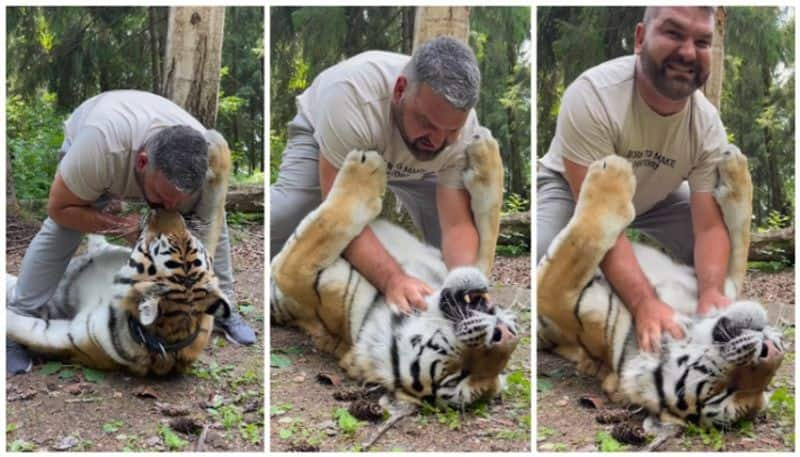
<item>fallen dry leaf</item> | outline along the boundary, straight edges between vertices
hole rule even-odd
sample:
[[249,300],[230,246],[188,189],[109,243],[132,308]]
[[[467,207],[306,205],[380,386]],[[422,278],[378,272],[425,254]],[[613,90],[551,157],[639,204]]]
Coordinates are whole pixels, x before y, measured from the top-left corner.
[[133,390],[133,395],[140,398],[147,398],[158,399],[159,397],[158,393],[155,390],[148,386],[142,386]]

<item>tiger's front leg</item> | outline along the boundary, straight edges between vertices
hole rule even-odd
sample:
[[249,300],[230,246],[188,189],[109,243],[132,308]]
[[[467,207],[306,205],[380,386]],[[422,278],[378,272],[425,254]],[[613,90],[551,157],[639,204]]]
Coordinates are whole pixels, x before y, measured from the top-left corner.
[[500,222],[500,214],[503,196],[504,172],[498,144],[488,129],[482,128],[473,136],[473,140],[468,146],[465,152],[467,161],[467,167],[463,175],[465,186],[470,194],[470,202],[474,220],[479,234],[479,245],[477,265],[485,276],[489,277],[493,266]]
[[574,344],[582,329],[573,310],[584,288],[596,271],[600,262],[622,231],[633,220],[635,213],[632,200],[635,189],[635,180],[630,163],[618,156],[609,156],[590,165],[577,200],[574,213],[568,224],[555,238],[537,267],[537,312],[540,318],[557,328],[549,330],[548,339],[552,341],[554,331],[562,337],[556,344]]
[[750,238],[750,229],[752,210],[753,187],[746,156],[733,144],[724,147],[717,169],[719,178],[718,184],[714,191],[714,197],[720,207],[729,234],[731,245],[728,274],[735,286],[737,296],[741,293],[746,272]]
[[[323,346],[336,345],[341,328],[330,328],[329,322],[319,321],[328,318],[337,321],[344,319],[344,303],[336,304],[327,299],[329,292],[320,288],[331,281],[322,281],[323,271],[335,264],[346,247],[380,212],[386,185],[386,174],[385,163],[378,153],[373,151],[350,151],[337,175],[330,192],[322,204],[303,219],[292,236],[272,261],[271,272],[273,287],[271,311],[279,321],[295,323],[310,334],[320,348],[327,350],[333,350]],[[336,308],[337,312],[328,313],[321,309],[323,302],[326,309]],[[332,343],[328,341],[329,337],[335,338]]]

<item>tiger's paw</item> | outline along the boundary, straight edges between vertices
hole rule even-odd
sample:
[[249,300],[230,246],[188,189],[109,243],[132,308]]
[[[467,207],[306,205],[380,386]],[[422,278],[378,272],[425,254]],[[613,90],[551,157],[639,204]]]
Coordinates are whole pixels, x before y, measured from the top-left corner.
[[631,165],[626,159],[616,156],[608,156],[591,164],[582,185],[575,210],[575,215],[580,217],[588,223],[601,229],[603,233],[616,237],[635,217],[635,211],[632,201],[636,186],[636,182]]
[[479,210],[502,204],[503,176],[503,166],[498,144],[487,128],[480,127],[473,136],[472,141],[467,147],[465,151],[467,166],[463,174],[464,183],[471,196],[473,208],[477,205]]
[[723,149],[717,165],[718,179],[717,185],[713,192],[714,197],[720,207],[726,221],[737,224],[750,223],[750,218],[752,203],[752,181],[749,173],[748,162],[746,157],[737,146],[730,144]]
[[353,222],[366,223],[372,220],[380,214],[383,198],[386,188],[386,163],[376,151],[367,151],[353,150],[347,156],[335,179],[332,189],[325,202],[340,211],[352,210],[350,214],[354,218]]

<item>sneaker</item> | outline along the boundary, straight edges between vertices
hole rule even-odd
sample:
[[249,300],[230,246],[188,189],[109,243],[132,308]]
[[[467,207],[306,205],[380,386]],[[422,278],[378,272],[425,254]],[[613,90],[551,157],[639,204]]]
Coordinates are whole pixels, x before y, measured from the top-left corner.
[[29,372],[32,367],[32,358],[28,350],[13,340],[7,339],[6,344],[6,356],[7,374],[21,374]]
[[231,312],[231,315],[226,319],[215,319],[215,329],[223,332],[227,340],[237,344],[248,345],[254,344],[256,339],[254,331],[245,323],[237,312]]

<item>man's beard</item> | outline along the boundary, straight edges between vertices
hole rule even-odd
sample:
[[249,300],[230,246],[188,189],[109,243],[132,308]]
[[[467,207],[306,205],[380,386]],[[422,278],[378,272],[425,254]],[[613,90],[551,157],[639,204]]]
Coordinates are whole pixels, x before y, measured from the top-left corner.
[[[676,53],[666,57],[660,66],[651,58],[646,46],[643,46],[640,56],[643,71],[659,93],[663,96],[675,101],[684,100],[705,83],[709,76],[709,73],[703,74],[698,58],[693,62],[686,62],[679,56]],[[674,64],[682,66],[690,66],[694,77],[690,80],[667,76],[668,64]]]
[[435,150],[425,149],[422,146],[422,142],[424,141],[424,137],[411,141],[406,132],[402,122],[402,108],[397,104],[392,104],[392,115],[401,137],[407,148],[414,157],[420,161],[430,161],[435,159],[441,151],[448,146],[446,141],[443,142],[442,146]]

